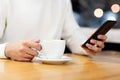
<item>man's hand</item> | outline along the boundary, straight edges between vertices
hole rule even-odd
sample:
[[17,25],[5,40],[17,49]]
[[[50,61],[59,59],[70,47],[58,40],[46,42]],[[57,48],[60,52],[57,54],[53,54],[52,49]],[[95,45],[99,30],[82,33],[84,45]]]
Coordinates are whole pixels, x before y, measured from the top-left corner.
[[35,56],[39,53],[36,51],[41,50],[41,46],[39,44],[40,40],[33,40],[35,41],[29,40],[23,40],[25,41],[20,41],[7,44],[6,46],[5,53],[6,57],[12,59],[12,60],[21,61],[31,61],[34,57]]
[[87,52],[91,54],[95,54],[99,52],[101,52],[104,47],[104,42],[106,41],[107,37],[108,36],[102,35],[98,35],[98,39],[100,40],[91,39],[91,41],[90,41],[93,45],[87,43],[86,46],[88,48],[84,48]]

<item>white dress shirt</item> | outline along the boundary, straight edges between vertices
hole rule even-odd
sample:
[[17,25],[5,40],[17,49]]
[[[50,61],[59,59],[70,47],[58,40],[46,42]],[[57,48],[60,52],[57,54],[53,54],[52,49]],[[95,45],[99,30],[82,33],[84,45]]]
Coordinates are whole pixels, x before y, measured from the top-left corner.
[[77,24],[73,16],[70,0],[0,0],[0,58],[5,58],[5,54],[4,54],[6,43],[7,43],[19,40],[27,40],[42,39],[46,40],[53,39],[60,39],[62,38],[66,40],[68,46],[72,52],[82,54],[86,54],[86,52],[79,46],[86,40],[86,36],[82,33],[80,28]]

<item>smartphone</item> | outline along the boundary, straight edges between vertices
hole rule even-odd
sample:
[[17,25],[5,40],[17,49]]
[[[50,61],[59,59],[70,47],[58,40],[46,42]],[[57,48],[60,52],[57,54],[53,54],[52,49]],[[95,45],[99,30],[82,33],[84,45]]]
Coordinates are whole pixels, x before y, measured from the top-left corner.
[[94,44],[90,43],[90,40],[93,39],[100,40],[96,37],[100,34],[105,35],[116,23],[116,21],[109,20],[107,21],[100,27],[96,30],[92,36],[88,38],[88,39],[82,46],[82,47],[86,47],[86,43],[89,43],[93,45]]

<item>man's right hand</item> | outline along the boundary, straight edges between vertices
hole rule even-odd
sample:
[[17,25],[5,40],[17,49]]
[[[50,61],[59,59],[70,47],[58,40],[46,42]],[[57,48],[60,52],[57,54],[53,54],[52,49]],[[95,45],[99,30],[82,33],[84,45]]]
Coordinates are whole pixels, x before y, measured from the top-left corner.
[[34,57],[35,56],[38,54],[38,50],[41,50],[41,46],[39,45],[40,41],[40,40],[25,40],[16,42],[10,43],[9,42],[6,46],[5,53],[6,57],[12,59],[12,60],[21,61],[31,61]]

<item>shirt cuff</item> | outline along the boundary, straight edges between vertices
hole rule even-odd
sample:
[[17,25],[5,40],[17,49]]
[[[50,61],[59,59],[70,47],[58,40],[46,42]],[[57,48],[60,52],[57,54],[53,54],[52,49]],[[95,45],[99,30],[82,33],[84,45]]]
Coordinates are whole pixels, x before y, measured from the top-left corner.
[[5,48],[7,43],[2,43],[4,44],[0,44],[0,58],[7,58],[5,55]]

